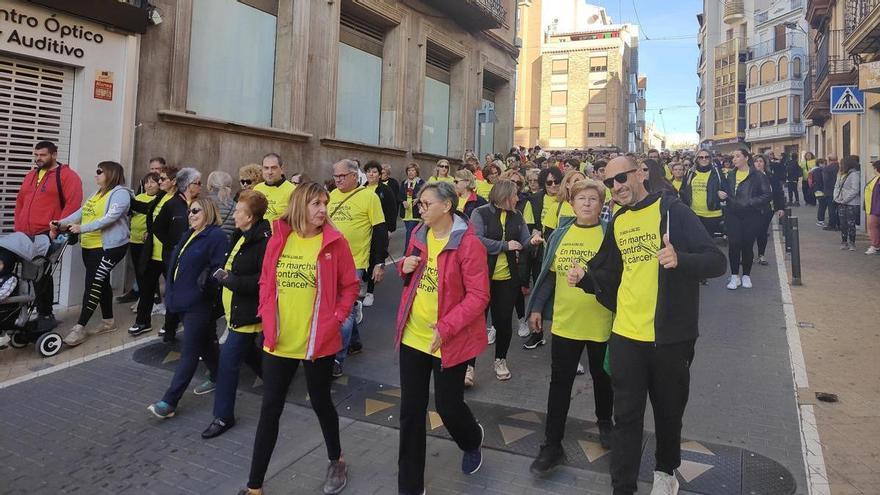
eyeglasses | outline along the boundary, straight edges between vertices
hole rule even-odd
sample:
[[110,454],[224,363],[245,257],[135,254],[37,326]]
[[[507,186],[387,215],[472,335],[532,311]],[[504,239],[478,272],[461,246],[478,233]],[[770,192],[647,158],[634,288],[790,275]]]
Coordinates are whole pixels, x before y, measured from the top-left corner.
[[188,210],[189,215],[196,215],[202,212],[203,210],[200,208],[192,208]]
[[697,158],[698,160],[703,159],[707,159],[711,158],[707,155],[699,155],[701,156],[697,156]]
[[332,176],[334,180],[339,181],[343,180],[350,175],[351,175],[355,172],[348,172],[350,173],[340,174],[335,174]]
[[554,186],[558,184],[555,180],[546,180],[545,183],[546,186]]
[[630,169],[630,170],[623,172],[617,174],[610,178],[603,179],[603,183],[608,189],[612,188],[615,182],[621,184],[625,184],[628,179],[628,175],[632,173],[637,171],[639,169]]
[[168,181],[171,180],[167,177],[160,176],[158,181],[161,182]]
[[253,182],[253,180],[247,179],[241,179],[239,183],[243,186],[251,185]]
[[191,185],[201,186],[202,185],[201,181],[195,181],[190,184]]
[[434,204],[437,204],[441,202],[436,202],[418,201],[417,206],[420,211],[424,211],[428,209]]
[[447,169],[450,167],[447,165],[438,165],[438,168],[442,168]]
[[101,175],[105,172],[102,169],[98,168],[95,172],[96,175]]

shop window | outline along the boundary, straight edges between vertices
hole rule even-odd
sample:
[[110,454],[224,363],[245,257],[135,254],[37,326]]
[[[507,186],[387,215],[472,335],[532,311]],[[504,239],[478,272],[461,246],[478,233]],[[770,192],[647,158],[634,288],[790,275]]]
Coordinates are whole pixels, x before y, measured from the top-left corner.
[[775,64],[771,61],[767,61],[761,65],[760,72],[760,77],[762,85],[771,83],[776,81],[776,68]]
[[343,10],[340,19],[340,32],[337,76],[335,138],[343,140],[378,145],[380,133],[380,116],[384,29],[349,14]]
[[273,101],[276,28],[276,16],[235,0],[193,0],[193,18],[191,32],[187,94],[187,109],[197,114],[229,121],[261,126],[271,126]]

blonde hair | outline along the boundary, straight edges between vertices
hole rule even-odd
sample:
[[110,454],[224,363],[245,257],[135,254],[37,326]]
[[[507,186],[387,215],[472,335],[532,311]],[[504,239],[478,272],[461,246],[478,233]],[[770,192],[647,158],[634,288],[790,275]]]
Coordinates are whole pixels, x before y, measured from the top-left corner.
[[446,165],[447,169],[447,177],[452,177],[451,171],[451,167],[450,162],[446,159],[439,159],[436,164],[433,175],[435,178],[439,177],[439,167],[442,165]]
[[578,180],[573,183],[568,194],[569,198],[568,201],[571,203],[578,194],[586,190],[593,190],[597,192],[600,201],[604,203],[605,195],[605,186],[599,182],[592,179],[586,178],[587,179]]
[[314,199],[322,196],[329,199],[329,194],[323,185],[315,182],[309,182],[298,185],[294,190],[290,197],[287,209],[281,218],[288,223],[293,231],[300,236],[304,236],[309,222],[309,211],[308,206]]
[[489,202],[495,206],[500,206],[501,203],[512,196],[517,195],[518,189],[512,180],[502,179],[495,183],[489,193]]
[[576,179],[575,176],[580,176],[586,178],[584,174],[577,170],[571,170],[565,173],[560,183],[559,193],[557,194],[558,200],[570,203],[572,196],[569,191],[571,184],[583,179]]
[[207,182],[207,188],[209,193],[212,191],[216,190],[219,201],[228,201],[232,199],[232,177],[226,171],[213,171],[208,175]]
[[218,207],[212,199],[205,197],[199,198],[192,201],[190,205],[190,209],[197,204],[202,208],[206,221],[206,226],[211,225],[219,225],[222,223]]
[[456,181],[468,181],[467,188],[472,191],[476,189],[476,178],[472,172],[466,169],[461,169],[455,172],[454,177]]
[[252,180],[253,185],[263,182],[262,173],[262,167],[258,164],[253,163],[242,166],[239,170],[239,177],[242,178]]

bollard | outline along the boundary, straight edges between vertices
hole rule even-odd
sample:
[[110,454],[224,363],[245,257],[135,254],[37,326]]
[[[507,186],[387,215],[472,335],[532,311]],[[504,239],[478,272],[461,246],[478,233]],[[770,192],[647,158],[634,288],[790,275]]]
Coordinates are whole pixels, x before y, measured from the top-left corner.
[[789,221],[791,256],[791,267],[792,285],[798,286],[802,285],[801,261],[799,249],[799,242],[798,217],[792,217]]
[[785,243],[785,250],[786,254],[791,252],[791,208],[785,208],[784,210],[785,214],[782,226]]

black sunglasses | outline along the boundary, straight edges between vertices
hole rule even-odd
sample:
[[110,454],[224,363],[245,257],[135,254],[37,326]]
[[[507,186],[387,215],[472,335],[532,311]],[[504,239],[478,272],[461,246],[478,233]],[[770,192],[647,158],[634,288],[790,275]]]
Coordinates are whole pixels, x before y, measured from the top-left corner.
[[554,180],[546,180],[545,183],[546,186],[552,186],[557,185],[557,182]]
[[95,172],[96,175],[101,175],[105,172],[102,169],[98,168]]
[[247,179],[241,179],[240,182],[240,184],[244,186],[253,184],[253,180]]
[[192,208],[188,210],[188,213],[191,215],[196,215],[201,212],[204,211],[200,208]]
[[711,157],[707,155],[700,155],[702,156],[697,156],[697,159],[708,159]]
[[612,188],[615,182],[622,184],[626,183],[628,179],[628,175],[639,170],[636,168],[623,172],[619,173],[610,178],[603,179],[603,183],[608,189]]

